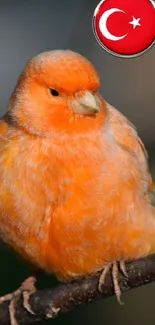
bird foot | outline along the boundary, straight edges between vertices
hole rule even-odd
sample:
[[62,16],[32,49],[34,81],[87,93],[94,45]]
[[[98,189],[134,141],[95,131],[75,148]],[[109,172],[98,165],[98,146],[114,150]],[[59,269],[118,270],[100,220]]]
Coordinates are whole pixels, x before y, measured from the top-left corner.
[[[116,295],[117,299],[119,303],[119,304],[123,305],[124,304],[121,300],[121,291],[118,279],[118,271],[119,273],[118,264],[116,260],[114,263],[109,263],[103,270],[99,279],[99,281],[98,288],[101,293],[102,291],[102,287],[105,281],[105,278],[110,269],[112,269],[112,277],[114,289],[114,291]],[[119,263],[120,269],[124,276],[127,277],[128,277],[128,275],[126,269],[125,263],[122,259]]]
[[35,283],[36,281],[36,277],[34,276],[30,276],[32,277],[27,278],[16,291],[13,292],[2,297],[0,297],[0,304],[4,302],[5,301],[10,301],[9,307],[10,321],[11,325],[18,325],[18,323],[15,316],[15,304],[17,296],[21,295],[22,293],[23,297],[23,307],[30,313],[34,315],[35,314],[31,308],[30,304],[29,303],[30,296],[36,291]]

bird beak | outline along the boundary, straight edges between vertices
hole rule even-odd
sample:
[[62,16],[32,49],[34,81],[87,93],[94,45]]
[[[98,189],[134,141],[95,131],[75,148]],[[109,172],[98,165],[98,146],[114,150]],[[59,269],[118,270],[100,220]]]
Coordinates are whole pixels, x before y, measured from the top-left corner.
[[89,91],[79,91],[75,96],[76,98],[72,100],[72,109],[74,113],[79,114],[87,115],[99,113],[100,111],[100,106],[98,101],[97,100],[96,96],[94,95]]

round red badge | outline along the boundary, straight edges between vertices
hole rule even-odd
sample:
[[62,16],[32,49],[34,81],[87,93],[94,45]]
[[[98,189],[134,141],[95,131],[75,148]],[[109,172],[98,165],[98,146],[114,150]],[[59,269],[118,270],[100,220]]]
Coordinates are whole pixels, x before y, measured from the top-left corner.
[[102,0],[96,8],[94,13],[93,22],[93,28],[95,36],[100,45],[108,52],[116,56],[127,58],[134,57],[138,56],[143,54],[154,45],[155,41],[155,2],[152,0]]

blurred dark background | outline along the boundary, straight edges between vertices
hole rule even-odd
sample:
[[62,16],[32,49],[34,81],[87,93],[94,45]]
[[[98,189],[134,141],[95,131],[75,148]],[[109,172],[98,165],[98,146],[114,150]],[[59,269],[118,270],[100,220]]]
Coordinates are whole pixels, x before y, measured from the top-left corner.
[[[33,56],[43,51],[54,49],[68,48],[76,51],[87,57],[96,67],[99,73],[101,81],[101,92],[105,99],[117,108],[129,118],[136,126],[147,148],[149,154],[152,173],[155,175],[155,45],[151,50],[141,57],[134,59],[120,59],[112,56],[103,51],[97,43],[92,31],[91,21],[94,10],[99,1],[93,0],[79,0],[77,1],[69,0],[0,0],[0,110],[1,116],[7,109],[8,100],[15,86],[18,77],[28,60]],[[146,324],[151,325],[155,324],[155,284],[151,284],[134,290],[123,295],[123,299],[125,303],[124,307],[119,306],[115,298],[110,298],[106,300],[88,305],[71,312],[54,320],[55,325],[62,324],[72,324],[76,325],[89,324],[102,324],[106,325],[117,324],[133,325]],[[30,270],[20,261],[4,247],[0,245],[0,294],[3,294],[16,288],[24,278],[30,274]],[[40,281],[40,287],[55,284],[55,280],[50,278]]]

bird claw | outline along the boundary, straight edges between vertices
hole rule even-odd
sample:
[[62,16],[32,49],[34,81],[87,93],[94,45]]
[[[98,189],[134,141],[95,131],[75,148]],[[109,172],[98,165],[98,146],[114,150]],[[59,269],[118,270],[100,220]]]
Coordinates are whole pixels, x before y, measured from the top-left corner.
[[10,322],[11,325],[19,325],[16,319],[15,312],[15,299],[14,298],[10,301],[9,308]]
[[125,262],[122,260],[121,260],[119,264],[120,265],[120,269],[123,275],[127,278],[128,278],[128,274],[127,274]]
[[101,274],[99,279],[98,288],[99,291],[102,292],[102,286],[105,282],[105,280],[106,276],[110,269],[112,264],[110,263],[107,265],[106,265]]
[[30,314],[35,315],[35,314],[32,309],[29,302],[30,296],[35,292],[33,291],[34,292],[23,291],[23,306]]
[[[101,293],[102,291],[102,285],[104,284],[105,280],[105,278],[110,269],[112,268],[112,277],[114,289],[115,294],[117,298],[119,304],[121,305],[125,304],[121,301],[121,291],[118,279],[118,264],[116,260],[115,262],[111,263],[110,263],[107,265],[105,267],[102,272],[100,277],[99,280],[98,288]],[[120,269],[124,276],[127,277],[128,277],[127,271],[126,270],[125,263],[123,260],[119,262]]]
[[10,321],[11,325],[19,325],[16,319],[15,314],[15,304],[17,296],[21,295],[22,293],[23,297],[23,307],[30,313],[34,315],[36,315],[35,314],[31,308],[29,301],[30,297],[36,290],[35,285],[36,279],[37,278],[32,276],[32,277],[27,278],[16,291],[13,292],[2,297],[0,297],[0,304],[4,302],[5,301],[10,301],[9,307]]

